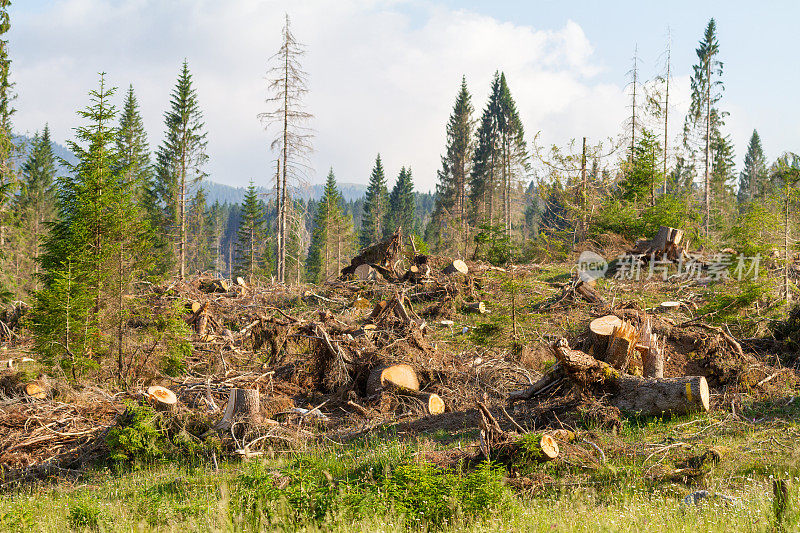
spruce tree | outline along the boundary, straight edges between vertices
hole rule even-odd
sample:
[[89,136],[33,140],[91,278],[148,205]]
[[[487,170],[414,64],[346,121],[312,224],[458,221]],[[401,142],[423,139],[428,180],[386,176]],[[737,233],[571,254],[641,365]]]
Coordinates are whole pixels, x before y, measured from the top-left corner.
[[312,238],[307,260],[307,268],[309,280],[320,283],[338,274],[343,265],[343,258],[349,255],[352,249],[353,229],[352,218],[343,210],[343,198],[337,186],[332,167],[327,177],[323,195],[318,204],[313,224]]
[[662,149],[656,136],[649,130],[643,128],[633,153],[630,168],[625,177],[620,184],[620,191],[623,198],[637,204],[642,204],[644,200],[649,199],[649,204],[653,206],[655,199],[655,189],[662,180],[662,163],[660,156]]
[[21,272],[32,273],[33,277],[29,279],[24,275],[20,281],[25,285],[23,292],[18,292],[18,296],[27,295],[38,288],[39,253],[40,243],[47,232],[48,226],[54,218],[56,164],[51,142],[49,126],[46,125],[42,133],[35,133],[28,156],[22,166],[20,192],[16,199],[15,211],[19,218],[17,252],[19,256],[18,263],[22,264]]
[[514,222],[513,215],[517,207],[517,201],[520,194],[518,189],[520,184],[527,176],[529,168],[527,148],[524,138],[524,129],[514,100],[512,96],[504,72],[500,76],[498,116],[497,120],[500,140],[501,176],[501,187],[503,206],[503,224],[505,228],[506,235],[510,237]]
[[120,119],[116,142],[116,149],[119,157],[120,171],[126,181],[130,182],[135,192],[137,202],[141,205],[145,205],[144,188],[152,180],[152,168],[150,158],[150,152],[146,134],[137,99],[132,84],[127,91]]
[[362,247],[368,246],[382,239],[385,233],[384,221],[388,208],[388,194],[383,166],[381,161],[380,154],[378,154],[370,178],[365,197],[359,242]]
[[[78,114],[89,123],[76,129],[76,140],[68,143],[77,160],[76,164],[69,166],[66,176],[58,178],[57,219],[44,243],[41,260],[43,289],[37,293],[32,322],[38,349],[47,362],[60,365],[75,377],[82,368],[98,367],[103,356],[116,348],[119,374],[123,369],[123,327],[125,320],[123,297],[135,277],[145,267],[149,256],[147,236],[149,229],[138,214],[132,188],[119,173],[119,159],[115,149],[116,131],[111,124],[117,114],[110,102],[115,90],[107,88],[101,74],[99,88],[90,92],[91,104]],[[110,331],[116,332],[112,339]]]
[[235,249],[236,251],[234,267],[234,273],[245,278],[251,283],[267,275],[271,270],[271,265],[264,246],[266,221],[265,217],[266,209],[262,201],[258,197],[256,189],[251,180],[241,205],[241,219],[237,233]]
[[165,114],[166,138],[156,154],[157,171],[153,191],[155,198],[150,204],[161,211],[160,222],[166,240],[174,243],[178,274],[181,279],[185,277],[186,259],[186,215],[187,193],[190,187],[205,177],[202,168],[209,158],[206,154],[207,138],[197,95],[188,66],[188,62],[184,61],[175,87],[171,95],[170,108]]
[[8,40],[4,38],[10,28],[9,8],[11,0],[0,0],[0,294],[10,294],[5,285],[9,282],[8,253],[7,232],[12,214],[10,206],[16,191],[17,179],[13,162],[17,149],[13,142],[13,138],[11,118],[15,111],[12,105],[15,95],[13,91],[14,84],[11,82],[10,73],[11,62],[8,51]]
[[489,101],[481,116],[480,122],[476,134],[477,138],[470,181],[470,197],[472,205],[472,218],[474,225],[494,225],[496,208],[495,199],[498,176],[500,172],[500,144],[498,119],[500,115],[500,72],[496,72],[492,82]]
[[208,214],[206,193],[204,187],[199,187],[191,199],[187,211],[187,267],[190,272],[205,272],[214,268],[214,256],[212,247],[211,226]]
[[462,251],[465,256],[468,243],[468,180],[472,167],[474,148],[473,134],[474,130],[473,108],[465,77],[462,77],[461,86],[446,128],[447,138],[446,153],[441,157],[442,167],[438,172],[438,182],[436,188],[435,205],[430,219],[437,243]]
[[402,167],[395,185],[393,188],[389,197],[389,207],[384,225],[386,234],[394,232],[399,226],[407,234],[411,234],[415,232],[415,204],[414,187],[412,179],[411,168],[407,169]]
[[744,166],[739,177],[739,186],[737,198],[739,203],[743,203],[765,197],[769,188],[769,178],[767,169],[766,158],[764,154],[759,134],[756,130],[753,130],[744,159]]

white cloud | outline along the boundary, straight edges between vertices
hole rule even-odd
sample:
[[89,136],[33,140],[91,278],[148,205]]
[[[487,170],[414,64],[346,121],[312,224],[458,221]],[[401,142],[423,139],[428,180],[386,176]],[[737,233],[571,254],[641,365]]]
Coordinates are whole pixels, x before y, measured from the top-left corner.
[[533,28],[500,21],[471,12],[396,2],[345,0],[340,2],[229,0],[137,0],[118,3],[110,0],[61,0],[40,13],[12,12],[11,47],[19,96],[16,123],[19,130],[34,131],[49,120],[57,141],[65,141],[78,121],[75,111],[87,104],[87,92],[96,86],[98,70],[108,71],[111,82],[123,88],[133,82],[140,100],[152,147],[161,142],[163,114],[183,57],[188,58],[209,132],[210,178],[239,186],[251,179],[266,184],[273,172],[267,150],[268,138],[256,117],[265,107],[267,58],[278,48],[284,11],[291,14],[295,36],[309,47],[304,63],[310,75],[309,111],[315,113],[315,181],[323,180],[329,166],[333,166],[341,182],[366,182],[376,152],[381,152],[392,182],[401,165],[412,165],[419,189],[432,189],[445,139],[445,126],[462,74],[466,75],[478,113],[483,106],[494,70],[504,70],[530,138],[541,130],[543,142],[562,142],[585,135],[597,139],[616,134],[626,113],[624,92],[621,86],[593,81],[600,69],[593,48],[580,26],[572,21],[557,29]]

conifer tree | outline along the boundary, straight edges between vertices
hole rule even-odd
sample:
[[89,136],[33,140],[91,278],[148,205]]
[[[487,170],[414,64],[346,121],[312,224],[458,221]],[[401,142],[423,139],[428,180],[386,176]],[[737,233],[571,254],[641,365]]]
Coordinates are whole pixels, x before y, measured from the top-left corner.
[[691,78],[691,104],[684,128],[684,143],[689,144],[692,129],[696,139],[698,136],[703,149],[702,161],[704,170],[704,231],[707,238],[710,226],[712,195],[712,172],[713,158],[712,151],[715,134],[714,129],[720,127],[725,115],[716,108],[721,98],[723,88],[721,80],[723,65],[718,56],[720,49],[716,34],[716,23],[712,17],[707,24],[704,36],[696,50],[698,62],[693,68],[693,74]]
[[767,169],[766,160],[759,135],[757,131],[753,130],[744,159],[744,166],[739,176],[738,202],[743,203],[765,197],[768,191],[769,183],[769,177]]
[[263,202],[259,200],[255,186],[251,180],[241,205],[241,219],[237,233],[236,244],[236,255],[234,267],[234,273],[243,277],[251,283],[268,274],[271,270],[268,252],[265,248],[264,243],[266,234],[265,227],[265,216],[266,210]]
[[655,202],[655,192],[657,185],[662,182],[660,157],[662,150],[657,138],[653,133],[646,129],[642,129],[632,157],[630,168],[620,186],[622,197],[629,201],[640,204],[647,198],[651,207]]
[[411,170],[402,167],[395,185],[393,188],[389,197],[388,208],[384,225],[386,234],[394,232],[400,226],[404,232],[409,235],[415,232],[415,205],[414,188]]
[[320,283],[338,274],[343,265],[343,258],[349,256],[352,249],[353,231],[352,218],[343,211],[343,199],[337,185],[332,167],[327,177],[323,195],[318,204],[314,220],[311,243],[307,260],[307,267],[309,279],[315,282]]
[[199,187],[189,202],[187,213],[187,268],[192,272],[205,272],[214,268],[214,256],[212,247],[211,222],[208,217],[207,196],[204,187]]
[[8,51],[8,40],[4,38],[10,28],[10,19],[9,12],[10,0],[0,0],[0,294],[10,294],[4,286],[8,283],[9,269],[7,263],[7,230],[12,214],[9,208],[16,191],[17,179],[13,162],[13,158],[17,151],[13,141],[12,125],[11,118],[15,111],[11,104],[16,97],[13,91],[14,84],[11,82],[10,73],[11,62]]
[[505,228],[506,235],[510,237],[514,222],[512,214],[517,209],[518,189],[519,185],[527,175],[529,167],[527,149],[522,122],[506,80],[504,72],[500,78],[499,116],[497,120],[499,127],[501,154],[502,190],[503,210],[503,224]]
[[378,154],[370,178],[365,197],[359,240],[360,245],[364,247],[381,240],[385,233],[384,219],[388,210],[388,194],[383,166],[381,161],[380,154]]
[[155,196],[154,207],[161,211],[159,218],[166,239],[175,245],[177,260],[177,273],[182,280],[185,276],[186,262],[186,214],[187,194],[190,186],[205,178],[202,168],[208,158],[205,150],[207,145],[205,126],[187,61],[185,60],[171,96],[170,109],[165,113],[166,137],[156,156],[157,171],[153,192]]
[[152,178],[152,170],[149,146],[142,118],[139,109],[139,105],[132,84],[127,91],[120,119],[116,142],[116,148],[119,158],[120,169],[124,179],[132,184],[134,190],[137,203],[144,205],[144,189]]
[[26,285],[24,293],[17,292],[20,297],[25,293],[30,293],[38,288],[39,254],[41,240],[47,233],[48,224],[53,221],[54,215],[56,164],[51,142],[49,126],[45,125],[43,132],[34,135],[28,156],[21,168],[21,188],[16,200],[15,210],[19,218],[18,225],[18,242],[16,247],[22,272],[33,273],[33,278],[28,280],[26,276],[20,276]]
[[438,172],[435,205],[431,218],[437,242],[451,246],[466,255],[469,229],[467,217],[468,211],[468,180],[472,167],[474,148],[473,134],[474,130],[473,108],[465,77],[462,77],[462,83],[446,128],[447,136],[446,154],[441,157],[442,167]]
[[[125,319],[123,297],[135,276],[144,268],[149,257],[147,235],[149,230],[138,215],[132,188],[119,173],[119,159],[115,149],[116,131],[112,125],[116,112],[110,102],[115,90],[107,88],[101,73],[99,88],[90,92],[91,104],[78,114],[89,123],[76,129],[76,140],[68,143],[78,162],[69,167],[67,175],[58,178],[57,219],[45,241],[41,260],[43,289],[37,293],[33,316],[33,326],[38,350],[48,362],[60,365],[75,377],[81,369],[97,367],[103,356],[116,348],[119,373],[123,368],[123,326]],[[111,339],[110,330],[118,333]]]
[[497,121],[500,114],[500,81],[499,72],[496,72],[492,82],[489,101],[482,114],[476,134],[477,138],[470,182],[470,193],[473,212],[471,217],[475,225],[494,225],[496,208],[494,200],[497,188],[497,179],[500,167],[499,125]]

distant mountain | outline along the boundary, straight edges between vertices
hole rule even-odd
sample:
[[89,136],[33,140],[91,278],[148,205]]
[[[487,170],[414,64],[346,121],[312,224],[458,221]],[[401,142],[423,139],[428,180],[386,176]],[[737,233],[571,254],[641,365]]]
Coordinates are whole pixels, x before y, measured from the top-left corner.
[[[236,187],[215,182],[211,180],[204,180],[201,185],[206,192],[209,204],[218,201],[221,203],[240,203],[244,197],[246,191],[246,187]],[[345,201],[357,200],[365,195],[366,189],[366,185],[361,184],[341,183],[339,187]],[[316,200],[322,197],[324,189],[324,184],[317,184],[297,190],[297,195],[305,200],[311,199]],[[274,189],[265,187],[257,187],[257,190],[260,195],[269,195],[274,194]]]
[[[25,135],[15,135],[13,141],[18,146],[19,146],[23,149],[17,159],[20,164],[26,159],[30,149],[32,138]],[[56,157],[64,160],[70,164],[75,164],[77,161],[73,153],[67,148],[57,143],[53,142],[52,143],[53,152]],[[59,168],[64,170],[64,166],[59,163]]]

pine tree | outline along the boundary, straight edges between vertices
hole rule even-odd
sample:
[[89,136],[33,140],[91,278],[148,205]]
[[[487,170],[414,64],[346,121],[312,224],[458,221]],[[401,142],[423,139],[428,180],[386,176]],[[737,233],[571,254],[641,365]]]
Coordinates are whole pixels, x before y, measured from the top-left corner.
[[141,205],[145,206],[144,189],[152,178],[152,168],[150,158],[150,152],[146,134],[137,99],[132,84],[128,90],[121,115],[116,142],[116,149],[119,156],[120,171],[126,181],[130,182],[135,192],[136,201]]
[[473,108],[465,77],[462,77],[462,83],[447,125],[447,143],[445,155],[441,157],[442,167],[438,172],[438,179],[434,209],[431,217],[437,241],[458,250],[463,250],[463,255],[467,253],[469,227],[467,218],[468,210],[468,179],[471,171],[474,152],[473,134],[474,130]]
[[186,264],[186,206],[189,187],[206,177],[202,169],[208,158],[205,151],[207,144],[205,128],[187,61],[184,61],[174,90],[171,95],[170,108],[165,115],[165,139],[156,156],[156,176],[152,194],[156,197],[149,203],[162,212],[156,218],[161,226],[166,240],[172,242],[177,250],[177,271],[180,278],[184,279]]
[[236,254],[234,269],[234,273],[243,277],[252,283],[256,280],[266,276],[272,270],[268,255],[265,256],[264,242],[265,238],[265,216],[266,210],[263,202],[259,200],[255,186],[251,180],[241,205],[241,220],[237,234],[235,250]]
[[37,132],[34,136],[28,156],[21,168],[21,188],[16,200],[15,210],[19,218],[17,231],[18,239],[16,250],[20,257],[18,263],[23,263],[20,271],[33,274],[33,278],[27,280],[27,276],[20,276],[20,280],[25,284],[24,291],[17,293],[19,297],[29,294],[38,289],[39,253],[41,241],[47,233],[48,224],[54,220],[56,164],[51,142],[49,126],[46,125],[41,135]]
[[359,240],[360,245],[364,247],[381,240],[385,234],[384,219],[388,210],[388,194],[383,166],[381,161],[380,154],[378,154],[370,178],[365,197]]
[[11,62],[8,51],[8,40],[3,38],[10,29],[10,17],[9,12],[10,0],[0,0],[0,293],[9,294],[5,286],[8,282],[7,247],[6,237],[8,224],[12,215],[9,208],[16,190],[17,180],[13,162],[17,149],[13,142],[12,125],[11,118],[15,111],[11,104],[16,97],[13,91],[14,84],[11,82],[10,73]]
[[723,64],[718,58],[720,48],[716,33],[716,24],[713,18],[708,21],[704,36],[695,52],[699,61],[693,68],[693,74],[691,78],[691,103],[684,129],[684,142],[688,145],[691,129],[696,130],[695,137],[700,137],[703,148],[704,186],[704,231],[707,238],[710,227],[712,196],[712,166],[713,162],[712,147],[715,136],[714,128],[720,126],[725,115],[716,108],[721,98],[722,84],[720,80],[723,70]]
[[415,203],[414,188],[411,170],[402,167],[395,185],[393,188],[389,197],[388,208],[384,225],[385,233],[392,233],[399,227],[407,234],[411,235],[416,232],[415,223]]
[[[101,73],[99,88],[90,92],[91,104],[78,114],[89,123],[76,129],[76,140],[68,143],[77,160],[65,177],[58,177],[57,219],[45,241],[41,258],[43,289],[37,293],[33,316],[33,327],[39,352],[51,363],[60,365],[75,377],[80,369],[97,367],[103,355],[116,348],[120,378],[123,370],[123,325],[125,321],[123,298],[132,280],[146,265],[149,244],[146,239],[149,229],[138,214],[132,188],[119,173],[119,159],[114,147],[117,133],[111,124],[116,112],[110,101],[115,91],[106,87],[104,77]],[[110,338],[108,332],[116,330],[115,340]]]
[[769,177],[767,169],[766,158],[764,154],[759,134],[756,130],[753,130],[744,159],[744,167],[739,177],[738,202],[743,203],[765,197],[769,188]]
[[349,256],[352,249],[353,233],[352,218],[343,211],[343,199],[337,185],[332,167],[327,177],[326,183],[322,197],[318,203],[313,225],[312,238],[307,260],[307,268],[309,279],[315,282],[320,283],[338,274],[343,265],[343,258]]

